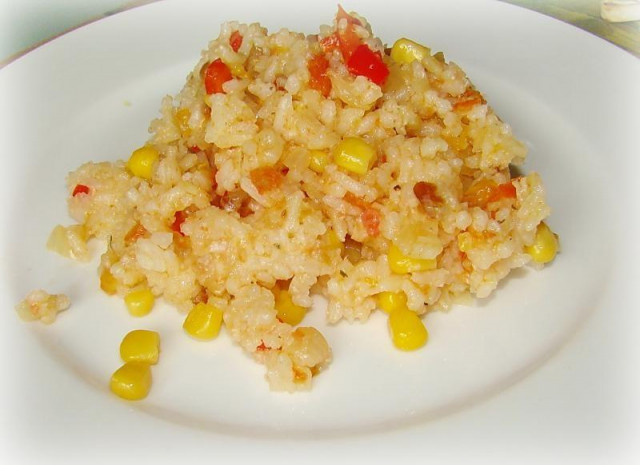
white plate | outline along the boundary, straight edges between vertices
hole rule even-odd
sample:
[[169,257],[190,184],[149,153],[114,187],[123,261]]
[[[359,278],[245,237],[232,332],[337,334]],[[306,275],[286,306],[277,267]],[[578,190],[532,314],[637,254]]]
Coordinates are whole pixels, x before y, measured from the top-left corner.
[[[262,461],[346,458],[368,460],[401,454],[450,459],[543,457],[570,460],[625,460],[637,451],[633,436],[638,434],[638,337],[634,332],[640,306],[636,290],[640,235],[637,187],[640,62],[627,53],[576,28],[529,11],[499,2],[348,2],[343,5],[364,15],[387,44],[404,35],[421,41],[462,66],[499,114],[531,148],[525,171],[541,171],[553,211],[550,223],[561,236],[562,252],[552,267],[515,273],[485,302],[426,317],[432,337],[427,348],[417,353],[401,353],[390,348],[383,317],[376,315],[366,324],[325,326],[320,309],[310,315],[333,346],[334,362],[309,393],[269,393],[262,368],[251,361],[223,335],[212,344],[197,343],[181,334],[181,315],[164,305],[142,319],[128,318],[121,302],[98,291],[95,264],[77,265],[46,251],[44,245],[53,225],[66,222],[64,175],[84,161],[121,159],[146,140],[148,123],[157,113],[162,95],[177,92],[198,56],[224,20],[259,21],[272,30],[282,27],[312,33],[334,16],[335,2],[242,1],[224,3],[164,1],[119,14],[68,34],[33,51],[0,71],[2,182],[0,293],[2,306],[5,455],[19,461],[52,458],[81,463],[145,455],[164,462],[198,456],[237,462],[251,457]],[[154,387],[146,401],[125,403],[108,392],[108,376],[119,364],[117,345],[126,331],[142,327],[159,330],[162,338],[161,362],[154,369]],[[53,326],[19,322],[11,308],[30,290],[39,287],[70,295],[74,305]]]

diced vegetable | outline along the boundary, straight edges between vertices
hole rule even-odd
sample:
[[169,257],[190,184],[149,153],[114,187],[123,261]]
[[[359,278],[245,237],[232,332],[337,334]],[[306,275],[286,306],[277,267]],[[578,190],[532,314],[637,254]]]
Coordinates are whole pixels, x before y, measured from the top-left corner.
[[231,47],[234,52],[238,52],[238,51],[241,46],[243,41],[243,37],[240,33],[240,32],[236,30],[231,34],[229,39],[229,43]]
[[147,288],[132,291],[125,295],[124,299],[127,309],[132,316],[141,317],[147,315],[152,309],[155,302],[155,298],[151,290]]
[[414,272],[431,270],[436,268],[437,264],[436,259],[429,259],[415,258],[404,255],[395,244],[391,244],[388,253],[388,260],[389,266],[392,272],[398,274],[404,274]]
[[433,206],[442,203],[442,199],[437,193],[437,188],[435,184],[427,182],[421,181],[414,185],[413,191],[415,196],[420,202],[425,207],[429,206]]
[[395,310],[401,309],[405,309],[407,306],[407,298],[405,292],[397,292],[383,291],[377,295],[377,303],[379,308],[387,313],[390,313]]
[[309,86],[313,89],[317,90],[325,97],[329,96],[332,86],[331,80],[327,74],[329,63],[325,56],[319,54],[310,59],[307,65],[308,70],[310,74]]
[[347,62],[347,67],[352,74],[364,76],[377,85],[382,85],[390,73],[387,66],[383,61],[380,53],[372,51],[366,44],[360,44],[353,52]]
[[557,236],[554,234],[545,222],[541,222],[537,228],[534,241],[532,245],[526,248],[526,252],[532,257],[533,261],[543,264],[551,262],[555,257],[559,248],[559,244]]
[[468,111],[476,105],[485,103],[485,101],[481,94],[475,89],[469,88],[461,95],[456,100],[453,105],[453,111],[463,112]]
[[124,337],[120,345],[120,356],[124,362],[142,362],[150,364],[157,364],[160,350],[160,340],[158,332],[147,330],[133,330]]
[[124,238],[125,244],[130,245],[137,241],[140,238],[146,237],[150,234],[145,227],[140,223],[136,223],[127,233]]
[[361,138],[353,137],[346,137],[334,148],[333,155],[334,160],[337,165],[347,170],[357,174],[365,174],[369,169],[375,157],[376,153],[375,149]]
[[120,397],[127,400],[139,400],[145,398],[149,393],[152,382],[152,377],[149,363],[135,362],[127,362],[114,372],[110,381],[110,387],[111,391]]
[[264,194],[267,192],[280,187],[284,181],[284,175],[280,170],[273,166],[265,166],[254,169],[250,173],[250,179],[260,194]]
[[277,313],[277,317],[280,321],[294,326],[299,324],[303,319],[306,314],[307,310],[306,308],[293,303],[290,293],[287,289],[283,289],[276,285],[273,290],[275,301],[275,306]]
[[179,235],[184,235],[181,230],[181,227],[187,217],[187,213],[183,210],[179,210],[181,211],[176,211],[174,215],[174,220],[171,226],[171,229],[175,232],[181,234]]
[[88,186],[81,184],[77,184],[74,188],[72,194],[73,198],[79,195],[85,195],[90,193],[90,189]]
[[212,305],[207,303],[198,303],[190,311],[184,321],[183,328],[190,336],[200,340],[211,340],[218,336],[222,323],[223,311]]
[[154,167],[159,158],[159,152],[154,148],[150,146],[144,146],[134,151],[128,161],[126,166],[131,173],[135,176],[142,178],[146,180],[150,180],[152,176]]
[[342,248],[343,244],[334,229],[330,229],[322,236],[323,240],[323,246],[329,249],[333,249]]
[[378,236],[380,232],[381,214],[379,210],[373,207],[368,207],[362,212],[361,216],[361,220],[369,236],[374,237]]
[[389,315],[388,323],[393,343],[398,349],[408,351],[415,350],[425,345],[428,339],[428,332],[420,317],[414,312],[405,308],[394,309]]
[[223,84],[233,78],[232,74],[228,66],[219,58],[210,63],[205,70],[204,77],[205,90],[207,94],[224,93]]
[[108,268],[104,268],[100,275],[100,287],[106,294],[111,295],[116,294],[117,290],[117,281]]
[[318,173],[322,173],[329,162],[329,153],[325,151],[319,150],[312,150],[310,153],[309,164],[309,168]]
[[396,41],[392,47],[390,54],[391,58],[398,63],[410,63],[414,61],[421,61],[430,54],[430,50],[426,47],[418,43],[406,38],[401,38]]
[[339,5],[338,8],[338,12],[336,16],[336,21],[346,20],[346,27],[343,29],[338,28],[337,37],[337,42],[345,63],[349,60],[356,48],[361,44],[361,40],[355,31],[355,26],[362,26],[361,22],[356,18],[350,15]]
[[515,199],[517,195],[516,188],[511,181],[497,185],[494,189],[489,197],[489,202],[499,201],[503,199]]
[[462,201],[467,202],[470,207],[479,207],[485,209],[489,203],[495,202],[503,199],[516,198],[516,190],[511,181],[505,183],[499,184],[490,179],[484,178],[471,185],[463,195]]

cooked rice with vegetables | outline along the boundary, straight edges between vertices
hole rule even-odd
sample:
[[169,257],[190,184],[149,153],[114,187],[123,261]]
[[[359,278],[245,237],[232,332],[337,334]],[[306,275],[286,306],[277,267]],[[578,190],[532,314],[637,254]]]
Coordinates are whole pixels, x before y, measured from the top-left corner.
[[[332,354],[323,334],[303,322],[316,294],[326,297],[328,323],[364,321],[376,310],[388,313],[390,340],[401,350],[415,350],[427,343],[428,333],[421,315],[489,295],[510,271],[531,262],[536,268],[553,260],[558,248],[557,238],[543,221],[550,213],[539,174],[512,176],[510,168],[524,163],[527,149],[496,114],[458,66],[423,45],[402,37],[389,50],[372,32],[364,17],[340,9],[332,26],[321,26],[318,34],[308,36],[283,29],[272,34],[258,24],[225,23],[203,54],[178,95],[163,99],[160,117],[151,123],[148,144],[132,152],[127,161],[87,163],[68,175],[69,211],[77,225],[55,228],[48,246],[73,259],[88,260],[87,241],[97,237],[109,244],[99,264],[100,286],[105,293],[122,297],[133,316],[146,315],[160,296],[185,314],[184,331],[198,340],[212,340],[221,329],[265,368],[271,389],[292,391],[311,388],[312,378],[328,367]],[[134,360],[111,380],[125,398],[144,398],[150,384],[150,370]],[[121,379],[140,379],[139,391],[122,393]]]

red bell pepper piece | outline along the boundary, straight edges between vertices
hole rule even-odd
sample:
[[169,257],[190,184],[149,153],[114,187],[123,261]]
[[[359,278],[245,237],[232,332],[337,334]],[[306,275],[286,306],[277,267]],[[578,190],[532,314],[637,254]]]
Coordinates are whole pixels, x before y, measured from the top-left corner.
[[218,58],[209,64],[206,69],[204,75],[204,79],[205,89],[207,94],[220,93],[224,93],[222,85],[233,78],[230,70],[227,65]]
[[389,69],[383,61],[381,55],[373,51],[366,44],[360,44],[355,50],[347,62],[347,67],[352,74],[365,76],[371,81],[378,85],[382,85],[389,74]]
[[73,193],[72,191],[72,196],[75,197],[82,194],[89,194],[91,189],[87,186],[82,184],[77,184],[74,188]]
[[236,29],[230,36],[229,41],[230,45],[234,52],[237,52],[241,45],[242,45],[243,37]]

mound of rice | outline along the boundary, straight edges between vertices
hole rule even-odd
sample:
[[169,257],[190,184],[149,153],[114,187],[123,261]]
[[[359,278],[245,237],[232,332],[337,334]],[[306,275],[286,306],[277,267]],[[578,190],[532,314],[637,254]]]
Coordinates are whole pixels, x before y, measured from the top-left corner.
[[[274,297],[275,289],[285,289],[296,306],[311,307],[313,293],[327,297],[327,322],[366,320],[377,307],[376,296],[384,291],[405,293],[409,309],[419,315],[490,294],[504,276],[532,260],[525,250],[534,240],[537,227],[549,212],[539,174],[512,177],[509,166],[523,163],[527,149],[490,108],[459,66],[430,51],[412,62],[396,62],[363,17],[340,10],[332,26],[321,26],[319,34],[307,36],[284,29],[272,34],[258,24],[226,23],[208,46],[178,95],[163,99],[160,117],[152,122],[147,146],[159,153],[149,178],[133,175],[126,161],[87,163],[68,175],[69,211],[77,225],[57,228],[72,258],[87,259],[87,241],[95,237],[109,241],[99,267],[104,290],[123,296],[134,289],[147,288],[186,314],[198,302],[208,302],[221,309],[227,334],[266,368],[266,377],[273,390],[309,389],[313,377],[329,365],[332,353],[324,337],[315,329],[278,320]],[[336,162],[335,148],[348,137],[363,141],[376,152],[362,175]],[[383,63],[358,71],[347,60],[354,50],[344,50],[349,41],[364,46]],[[426,261],[433,266],[410,272],[392,272],[388,255],[392,248],[405,259]],[[220,78],[209,74],[215,61],[227,69]]]

